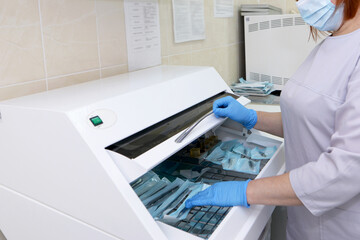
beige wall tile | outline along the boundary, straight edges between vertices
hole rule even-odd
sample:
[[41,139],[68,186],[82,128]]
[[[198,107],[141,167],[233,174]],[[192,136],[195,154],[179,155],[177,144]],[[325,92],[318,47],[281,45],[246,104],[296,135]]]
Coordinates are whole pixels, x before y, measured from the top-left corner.
[[239,34],[240,34],[239,30],[240,20],[240,7],[239,5],[235,5],[234,8],[234,14],[232,18],[225,18],[224,31],[223,30],[224,34],[225,42],[227,44],[231,44],[238,43],[240,40]]
[[213,66],[215,61],[217,61],[216,59],[214,62],[214,57],[216,57],[214,53],[214,49],[210,49],[212,50],[210,51],[207,49],[203,49],[205,50],[193,51],[192,54],[192,64],[195,66]]
[[118,65],[127,64],[127,55],[126,34],[125,27],[124,4],[123,0],[96,0],[96,6],[98,26],[99,46],[100,51],[101,67],[115,66]]
[[189,53],[187,54],[181,54],[177,55],[169,56],[169,64],[172,65],[192,65],[192,59],[191,61],[192,55],[193,54]]
[[206,39],[193,42],[192,50],[201,50],[199,49],[218,47],[225,44],[226,42],[226,38],[224,30],[226,18],[215,18],[214,15],[214,7],[213,0],[209,1],[205,1],[205,7],[204,5],[205,15],[205,31]]
[[104,78],[109,77],[120,74],[128,72],[128,66],[126,65],[121,65],[123,66],[118,66],[107,68],[101,70],[101,77]]
[[227,47],[227,52],[228,52],[227,56],[228,60],[227,58],[226,72],[225,81],[230,85],[238,81],[240,74],[239,72],[240,68],[240,53],[239,55],[240,50],[239,48],[240,44],[234,44]]
[[[194,44],[194,41],[187,42],[181,43],[175,43],[173,27],[173,20],[172,1],[168,0],[159,0],[160,4],[160,25],[162,34],[161,39],[161,44],[163,45],[162,50],[162,56],[172,55],[191,52],[192,48],[192,44]],[[166,21],[165,23],[162,21]]]
[[[48,74],[48,85],[50,89],[66,86],[100,78],[100,67],[101,69],[101,77],[106,77],[127,72],[127,56],[124,13],[124,0],[40,0],[40,5],[44,37],[45,54]],[[205,0],[206,40],[174,44],[172,1],[168,0],[159,0],[162,55],[162,64],[214,66],[228,84],[235,82],[239,76],[245,76],[243,43],[240,26],[238,10],[242,4],[268,3],[280,7],[285,7],[284,13],[296,8],[294,0],[234,0],[234,18],[215,18],[213,10],[213,0]],[[38,86],[34,80],[46,78],[44,69],[40,22],[40,17],[38,11],[38,0],[24,0],[0,1],[0,86],[12,85],[1,89],[1,94],[9,89],[9,94],[0,97],[14,96],[13,89],[30,87],[28,92],[33,93],[31,85],[13,85],[11,84],[30,81],[34,86]],[[35,91],[46,90],[43,86]],[[20,96],[25,91],[19,91]]]
[[225,72],[226,64],[225,59],[226,61],[226,52],[224,52],[225,47],[219,47],[221,48],[204,49],[206,50],[194,51],[192,54],[192,65],[197,66],[213,66],[218,72],[222,77],[224,79],[226,75]]
[[296,5],[296,1],[294,0],[286,0],[286,9],[285,13],[291,13],[295,12],[297,13],[299,12],[297,7]]
[[25,1],[1,1],[0,4],[0,86],[2,86],[45,78],[42,43],[41,40],[40,21],[38,9],[38,4],[36,0],[29,0]]
[[43,26],[45,51],[46,57],[47,71],[49,77],[99,68],[98,44],[97,35],[95,5],[95,0],[40,0],[41,4],[41,10]]
[[175,35],[171,34],[168,39],[167,41],[168,51],[168,55],[172,55],[184,53],[188,53],[191,52],[192,48],[193,41],[181,43],[175,43],[174,36]]
[[23,84],[9,86],[0,88],[0,101],[12,98],[19,97],[32,94],[41,92],[46,91],[46,81],[44,80],[39,80],[41,81],[36,81]]
[[68,86],[85,82],[100,79],[100,70],[97,70],[93,71],[82,73],[75,74],[67,76],[57,77],[49,79],[48,80],[48,88],[49,90]]
[[218,72],[222,77],[229,85],[237,81],[239,77],[239,44],[234,44],[232,45],[216,48],[209,50],[203,50],[192,53],[192,65],[205,66],[213,66]]
[[168,49],[167,42],[168,44],[168,39],[170,36],[171,32],[169,32],[171,28],[170,23],[172,16],[172,6],[170,1],[168,0],[159,0],[159,19],[160,25],[161,45],[161,55],[163,56],[167,56],[168,54]]
[[168,65],[169,63],[169,57],[162,57],[162,65]]
[[226,82],[228,82],[228,78],[227,80],[229,73],[228,74],[229,66],[229,61],[228,56],[229,52],[228,51],[228,47],[226,46],[227,47],[222,47],[214,49],[213,51],[214,57],[214,61],[213,65],[215,68]]

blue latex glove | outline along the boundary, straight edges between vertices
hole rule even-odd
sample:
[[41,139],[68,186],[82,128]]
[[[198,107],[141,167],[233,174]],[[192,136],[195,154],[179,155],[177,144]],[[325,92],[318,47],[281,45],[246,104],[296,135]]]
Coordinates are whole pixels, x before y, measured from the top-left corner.
[[215,183],[215,184],[201,192],[200,192],[190,199],[185,202],[185,208],[191,208],[195,206],[218,206],[223,207],[240,206],[251,207],[247,202],[246,191],[250,179],[246,181],[231,181]]
[[248,109],[241,104],[231,96],[227,96],[227,97],[222,98],[215,101],[213,105],[213,111],[215,115],[215,116],[220,117],[230,117],[229,118],[242,124],[245,128],[250,129],[254,127],[257,121],[257,112],[251,109]]

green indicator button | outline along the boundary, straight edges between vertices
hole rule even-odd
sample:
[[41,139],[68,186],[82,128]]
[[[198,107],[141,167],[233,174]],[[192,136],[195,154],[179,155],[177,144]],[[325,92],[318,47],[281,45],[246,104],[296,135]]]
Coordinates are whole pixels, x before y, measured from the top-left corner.
[[103,124],[103,122],[99,116],[95,116],[95,117],[90,118],[91,123],[92,122],[95,127],[99,125]]

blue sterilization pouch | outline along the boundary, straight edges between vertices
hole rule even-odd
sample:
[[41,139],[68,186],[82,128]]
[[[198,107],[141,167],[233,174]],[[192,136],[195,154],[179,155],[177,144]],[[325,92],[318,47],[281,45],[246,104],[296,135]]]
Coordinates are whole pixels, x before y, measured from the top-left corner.
[[231,153],[233,152],[228,152],[222,162],[222,165],[223,169],[252,174],[258,174],[260,170],[260,161],[256,161],[246,158],[242,158],[239,154]]

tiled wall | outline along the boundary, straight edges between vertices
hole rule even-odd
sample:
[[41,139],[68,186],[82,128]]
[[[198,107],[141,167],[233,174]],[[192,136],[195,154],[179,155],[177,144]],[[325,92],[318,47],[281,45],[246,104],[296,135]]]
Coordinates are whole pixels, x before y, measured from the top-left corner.
[[[127,72],[127,57],[123,0],[0,0],[0,100],[16,97],[57,88]],[[205,0],[206,40],[175,44],[172,27],[172,0],[159,0],[162,53],[162,64],[201,65],[214,66],[228,84],[235,82],[244,70],[239,62],[243,55],[241,48],[243,42],[239,37],[238,10],[241,4],[252,3],[268,3],[282,8],[286,13],[295,8],[295,0],[235,0],[235,12],[233,18],[213,18],[213,0]]]

